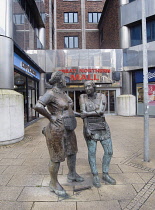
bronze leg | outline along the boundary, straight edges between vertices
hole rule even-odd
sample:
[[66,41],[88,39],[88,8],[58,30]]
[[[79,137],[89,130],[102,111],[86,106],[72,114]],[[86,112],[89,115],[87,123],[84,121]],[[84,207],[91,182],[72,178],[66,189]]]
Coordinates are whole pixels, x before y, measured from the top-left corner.
[[49,170],[51,178],[50,184],[49,186],[51,191],[56,192],[54,193],[60,196],[65,196],[66,194],[66,192],[63,188],[59,183],[57,178],[60,165],[60,162],[54,162],[50,161],[49,164]]
[[76,173],[76,154],[72,154],[74,155],[68,155],[67,158],[67,163],[69,171],[68,175],[67,176],[69,182],[74,182],[72,181],[80,182],[84,181],[84,179]]

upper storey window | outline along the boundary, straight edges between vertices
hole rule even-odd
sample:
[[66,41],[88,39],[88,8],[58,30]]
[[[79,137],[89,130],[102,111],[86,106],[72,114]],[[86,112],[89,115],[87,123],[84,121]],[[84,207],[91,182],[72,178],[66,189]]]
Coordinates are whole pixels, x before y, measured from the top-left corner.
[[64,48],[78,48],[78,37],[76,36],[70,37],[72,36],[65,36],[64,39]]
[[88,22],[91,23],[98,23],[100,19],[101,15],[101,13],[99,12],[89,12],[88,15]]
[[[130,32],[131,42],[131,46],[133,46],[137,45],[142,44],[142,26],[143,25],[139,24],[138,25],[130,27]],[[147,42],[150,42],[155,41],[155,20],[150,20],[152,21],[147,21],[146,25],[147,33]]]
[[25,17],[24,13],[19,13],[21,14],[14,14],[13,17],[14,23],[17,25],[24,24],[25,22]]
[[78,21],[78,13],[76,12],[70,12],[68,13],[64,13],[64,23],[77,23]]

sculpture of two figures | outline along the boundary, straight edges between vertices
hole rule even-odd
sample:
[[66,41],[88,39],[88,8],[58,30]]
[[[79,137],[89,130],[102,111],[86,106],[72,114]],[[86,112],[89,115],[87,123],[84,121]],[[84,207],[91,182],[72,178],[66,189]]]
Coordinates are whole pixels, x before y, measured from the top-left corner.
[[[77,125],[75,116],[77,115],[72,111],[73,103],[70,97],[63,91],[66,86],[65,77],[61,70],[53,73],[49,82],[53,87],[45,93],[38,101],[34,109],[49,120],[49,123],[42,131],[46,138],[47,146],[49,151],[50,157],[49,170],[51,178],[50,185],[50,190],[54,192],[57,196],[66,196],[67,194],[65,190],[58,181],[58,173],[60,165],[60,162],[64,161],[67,157],[67,163],[69,171],[67,176],[68,182],[81,182],[85,180],[76,173],[76,164],[77,142],[76,136],[74,131]],[[104,115],[105,108],[106,102],[104,94],[96,93],[94,83],[90,81],[86,81],[85,86],[86,94],[82,94],[80,97],[80,106],[81,112],[80,116],[83,118],[84,124],[84,137],[85,137],[88,149],[88,157],[91,170],[93,177],[93,183],[95,187],[100,187],[100,181],[97,170],[96,165],[96,147],[97,141],[100,141],[102,146],[104,150],[103,163],[102,162],[103,170],[103,180],[111,184],[116,184],[115,180],[108,175],[109,166],[112,154],[112,146],[109,128],[105,120]]]

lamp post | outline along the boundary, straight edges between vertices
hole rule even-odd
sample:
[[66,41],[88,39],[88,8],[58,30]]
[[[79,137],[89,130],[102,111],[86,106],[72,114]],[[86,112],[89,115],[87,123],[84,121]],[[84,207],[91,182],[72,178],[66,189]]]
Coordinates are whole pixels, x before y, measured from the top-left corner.
[[146,19],[145,4],[145,0],[142,0],[142,32],[143,50],[143,84],[144,102],[144,161],[149,162],[150,158],[149,149],[149,115],[148,92],[148,65],[147,48],[147,38],[146,23]]

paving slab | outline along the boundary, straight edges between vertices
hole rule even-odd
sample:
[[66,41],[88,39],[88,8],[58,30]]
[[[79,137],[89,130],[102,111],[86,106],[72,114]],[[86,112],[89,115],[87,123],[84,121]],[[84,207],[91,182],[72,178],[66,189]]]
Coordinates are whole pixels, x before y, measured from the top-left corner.
[[145,185],[146,184],[132,184],[132,185],[138,194],[139,191],[140,192]]
[[17,201],[58,201],[58,198],[54,193],[50,192],[49,188],[47,187],[25,187],[19,197]]
[[14,175],[8,174],[6,175],[0,175],[0,186],[4,186],[7,185],[13,176]]
[[16,201],[18,197],[23,189],[23,187],[14,187],[0,186],[0,200],[3,201]]
[[132,184],[137,183],[145,183],[145,181],[140,177],[138,173],[117,173],[116,175],[115,173],[115,178],[117,181],[118,186],[119,184],[123,184],[132,183]]
[[28,174],[32,174],[33,172],[33,168],[29,166],[8,166],[6,167],[5,165],[6,168],[3,172],[2,174],[5,175],[10,174],[15,175],[19,174],[18,175],[22,174],[23,175]]
[[14,175],[7,185],[8,186],[41,186],[42,184],[42,183],[44,176],[42,175]]
[[4,158],[0,161],[0,165],[6,165],[4,166],[9,165],[7,166],[12,165],[22,165],[24,163],[25,159],[9,158]]
[[118,166],[120,167],[120,168],[123,173],[137,173],[135,172],[139,173],[137,172],[141,173],[140,172],[146,173],[145,172],[147,173],[147,171],[145,171],[142,169],[134,167],[128,165],[124,165],[122,164]]
[[82,202],[77,202],[77,210],[84,210],[88,209],[97,210],[121,210],[121,209],[120,205],[118,201],[112,200],[114,201],[98,201]]
[[143,179],[145,182],[146,184],[154,175],[154,173],[148,173],[150,172],[146,173],[138,173],[142,180]]
[[128,184],[124,185],[113,185],[115,186],[109,185],[104,185],[100,187],[102,188],[99,188],[99,193],[102,201],[103,200],[122,200],[127,198],[129,199],[133,199],[136,195],[137,194],[135,190],[132,185]]
[[32,210],[59,210],[57,209],[66,210],[76,210],[76,202],[66,202],[68,203],[60,202],[35,202],[33,207]]
[[34,202],[15,202],[9,201],[11,202],[6,201],[8,202],[2,201],[0,201],[0,209],[3,210],[31,210],[33,203]]
[[6,166],[0,166],[0,174],[1,174],[9,167],[5,165]]

